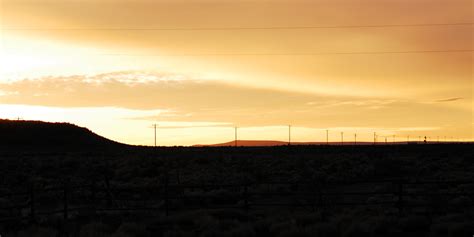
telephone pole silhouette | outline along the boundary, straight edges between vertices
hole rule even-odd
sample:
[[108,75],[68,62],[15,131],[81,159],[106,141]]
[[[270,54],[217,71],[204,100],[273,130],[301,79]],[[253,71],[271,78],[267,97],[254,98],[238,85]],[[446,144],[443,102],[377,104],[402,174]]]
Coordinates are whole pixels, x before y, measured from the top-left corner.
[[291,125],[288,125],[288,145],[291,145]]
[[326,130],[326,145],[329,145],[329,135],[328,137],[329,130]]
[[156,141],[156,137],[157,133],[156,132],[157,128],[157,124],[153,124],[154,132],[154,144],[155,148],[157,144]]
[[239,128],[235,127],[234,126],[235,134],[235,141],[234,146],[237,147],[237,129]]
[[355,133],[354,136],[354,145],[357,145],[357,133]]
[[376,145],[377,140],[377,136],[375,131],[374,133],[374,145]]

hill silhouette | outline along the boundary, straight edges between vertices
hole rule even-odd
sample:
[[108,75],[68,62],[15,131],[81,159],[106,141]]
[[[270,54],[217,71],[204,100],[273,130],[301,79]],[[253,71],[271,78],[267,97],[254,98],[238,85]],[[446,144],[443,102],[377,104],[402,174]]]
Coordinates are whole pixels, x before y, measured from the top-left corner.
[[86,149],[124,145],[120,143],[113,141],[98,135],[89,130],[89,129],[68,123],[55,123],[39,121],[13,120],[0,119],[0,147],[5,147],[14,149],[29,147],[48,149],[75,148]]

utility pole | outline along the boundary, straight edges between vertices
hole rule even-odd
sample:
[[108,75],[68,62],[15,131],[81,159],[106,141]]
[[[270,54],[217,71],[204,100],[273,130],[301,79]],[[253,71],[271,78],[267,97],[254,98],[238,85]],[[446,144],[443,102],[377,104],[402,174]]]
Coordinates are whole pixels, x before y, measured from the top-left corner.
[[328,137],[329,130],[326,130],[326,145],[329,145],[329,135]]
[[235,127],[234,126],[235,134],[235,141],[234,146],[237,147],[237,129],[239,128]]
[[354,137],[354,145],[357,145],[357,135],[355,132]]
[[288,125],[288,145],[291,145],[291,125]]
[[345,133],[341,132],[341,145],[345,144],[344,143],[344,134]]
[[157,124],[153,124],[154,132],[154,145],[156,148],[157,143],[156,145],[156,136]]
[[408,134],[407,136],[407,142],[408,144],[410,140],[410,136]]

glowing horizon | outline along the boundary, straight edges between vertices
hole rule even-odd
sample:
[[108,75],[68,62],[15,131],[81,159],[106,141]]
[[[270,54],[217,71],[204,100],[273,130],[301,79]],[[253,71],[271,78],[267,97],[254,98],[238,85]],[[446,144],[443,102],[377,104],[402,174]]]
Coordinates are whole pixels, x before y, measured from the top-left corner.
[[[294,126],[294,141],[325,141],[325,129],[335,133],[360,134],[360,141],[372,141],[372,132],[380,132],[381,136],[414,137],[420,136],[474,140],[472,60],[472,2],[467,0],[445,1],[440,0],[398,1],[384,0],[375,2],[368,0],[276,1],[158,0],[119,1],[101,0],[92,1],[58,0],[37,1],[29,0],[2,0],[0,6],[0,118],[71,122],[86,127],[107,138],[130,144],[149,145],[153,143],[151,124],[158,123],[171,128],[159,130],[159,145],[186,145],[219,143],[234,140],[233,126],[241,127],[241,138],[247,140],[286,140],[286,124]],[[339,134],[332,139],[338,141]]]

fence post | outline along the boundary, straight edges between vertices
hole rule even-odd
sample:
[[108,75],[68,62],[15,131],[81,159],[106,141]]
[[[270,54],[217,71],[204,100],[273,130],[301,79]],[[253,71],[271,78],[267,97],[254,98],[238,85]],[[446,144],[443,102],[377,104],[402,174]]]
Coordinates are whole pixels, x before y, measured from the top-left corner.
[[168,177],[168,173],[167,171],[165,178],[165,215],[168,216],[169,216],[169,206],[168,189],[168,181],[169,183]]
[[91,195],[90,200],[91,202],[94,206],[94,210],[95,212],[95,208],[96,194],[96,189],[95,185],[96,185],[94,181],[91,186]]
[[112,201],[112,197],[110,189],[110,183],[109,179],[107,175],[105,175],[106,192],[107,198],[107,206],[110,208],[111,207],[113,202]]
[[30,203],[29,201],[30,207],[30,220],[31,222],[35,222],[35,216],[36,212],[35,205],[35,199],[34,186],[35,185],[31,184],[29,192],[30,198]]
[[180,182],[180,167],[178,162],[178,168],[177,166],[176,173],[177,183],[179,186]]
[[248,189],[248,182],[245,182],[244,191],[244,205],[245,211],[248,217],[249,206]]
[[[309,194],[312,202],[312,204],[311,209],[312,207],[312,212],[316,212],[317,206],[317,199],[316,194],[317,196],[317,191],[315,191]],[[313,179],[312,182],[311,181],[310,186],[311,190],[317,190],[317,186],[315,181]]]
[[327,221],[326,211],[325,202],[324,204],[323,187],[323,183],[321,182],[319,186],[318,193],[321,216],[322,221],[325,222]]
[[403,183],[400,181],[398,184],[398,198],[397,203],[398,207],[399,215],[401,215],[403,210]]
[[66,181],[64,182],[63,191],[63,214],[64,220],[67,220],[68,218],[68,182]]

